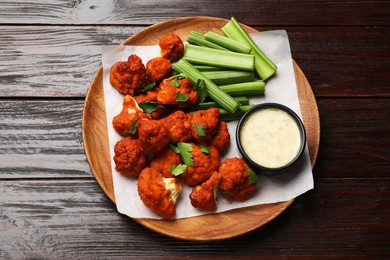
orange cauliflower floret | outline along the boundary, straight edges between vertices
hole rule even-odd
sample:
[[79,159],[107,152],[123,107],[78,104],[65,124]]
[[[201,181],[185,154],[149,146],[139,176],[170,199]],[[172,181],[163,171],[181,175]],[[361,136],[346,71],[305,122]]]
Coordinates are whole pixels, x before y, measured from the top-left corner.
[[217,148],[220,153],[221,153],[225,152],[228,147],[230,143],[230,136],[226,122],[222,122],[221,120],[218,125],[216,134],[209,140],[207,144],[213,146]]
[[217,171],[220,164],[220,156],[218,150],[212,146],[206,147],[208,151],[202,151],[201,147],[198,146],[192,143],[188,143],[191,145],[192,149],[191,153],[194,164],[188,166],[185,172],[181,174],[183,182],[189,186],[194,186],[202,183],[210,178],[214,171]]
[[234,200],[243,201],[247,199],[254,192],[256,184],[249,181],[249,175],[248,171],[252,171],[242,158],[228,158],[219,166],[219,171],[221,174],[221,178],[220,189],[223,197],[229,200]]
[[131,137],[127,137],[122,139],[116,143],[114,149],[115,157],[114,155],[115,169],[118,173],[119,172],[125,176],[138,176],[141,171],[146,165],[146,156],[140,148],[139,141],[129,138]]
[[176,178],[164,178],[161,173],[151,168],[144,168],[140,174],[138,180],[138,193],[143,203],[147,207],[152,211],[165,219],[170,219],[176,215],[176,210],[175,208],[177,199],[181,192],[181,186],[179,182]]
[[[218,129],[219,122],[220,110],[217,108],[210,108],[206,110],[199,110],[194,112],[191,118],[193,124],[194,124],[192,128],[192,134],[195,139],[200,142],[206,142],[211,139]],[[204,131],[204,135],[200,135],[198,130],[197,127],[201,127]]]
[[111,68],[110,73],[110,77],[109,77],[111,85],[118,90],[122,94],[132,95],[136,94],[145,83],[146,79],[146,70],[140,58],[137,55],[133,54],[128,58],[128,61],[124,61],[115,63]]
[[189,197],[190,197],[191,203],[195,208],[197,208],[210,211],[215,210],[217,205],[217,191],[220,184],[221,176],[220,172],[215,171],[209,179],[200,185],[195,186],[192,191]]
[[188,118],[187,114],[186,114],[182,111],[179,110],[162,119],[161,120],[161,121],[165,126],[168,131],[169,135],[170,142],[174,144],[178,143],[179,142],[184,142],[188,140],[192,137],[192,131],[191,129],[192,127],[191,123]]
[[169,105],[176,105],[180,107],[184,108],[188,107],[192,105],[198,104],[199,100],[199,96],[196,90],[194,85],[190,79],[184,78],[178,79],[174,77],[170,77],[172,78],[165,79],[161,82],[159,86],[160,90],[157,96],[158,103]]
[[168,132],[165,127],[161,121],[150,119],[152,120],[142,120],[138,121],[137,126],[138,136],[141,148],[146,154],[153,154],[163,149],[169,142],[169,136]]
[[162,57],[158,57],[152,59],[147,62],[146,67],[146,74],[149,80],[154,82],[158,82],[162,80],[166,77],[168,76],[172,69],[171,62],[167,59]]
[[170,171],[171,166],[175,166],[179,164],[180,164],[180,157],[178,154],[171,150],[172,149],[168,146],[167,145],[164,149],[153,155],[153,157],[151,161],[150,162],[149,167],[154,169],[162,173],[163,177],[170,178],[174,177]]
[[138,119],[146,119],[150,118],[150,115],[143,113],[142,109],[139,108],[135,100],[131,96],[127,95],[124,98],[123,103],[123,107],[121,112],[113,118],[112,124],[114,129],[118,132],[117,133],[123,136],[129,136],[135,137],[136,135],[131,133],[130,130],[132,124]]
[[160,56],[170,60],[175,61],[179,59],[183,56],[184,52],[184,45],[181,39],[178,35],[172,33],[167,35],[160,39],[159,44],[161,50],[160,52]]

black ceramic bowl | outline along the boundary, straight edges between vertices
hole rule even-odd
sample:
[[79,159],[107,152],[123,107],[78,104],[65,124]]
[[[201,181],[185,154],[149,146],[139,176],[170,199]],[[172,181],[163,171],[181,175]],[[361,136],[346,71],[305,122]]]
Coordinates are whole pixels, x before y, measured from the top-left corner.
[[[260,174],[269,175],[274,175],[279,174],[293,167],[301,157],[305,148],[306,142],[306,134],[304,126],[301,120],[297,114],[289,108],[281,104],[275,103],[264,103],[255,106],[244,114],[238,123],[236,131],[236,140],[238,148],[245,161],[254,169]],[[269,108],[280,110],[286,112],[295,122],[298,128],[300,137],[299,144],[299,148],[297,153],[295,157],[292,157],[292,159],[282,165],[274,167],[265,166],[255,162],[247,153],[241,139],[241,133],[244,126],[249,117],[255,113],[261,110],[267,109]],[[251,132],[251,136],[255,136],[255,133]]]

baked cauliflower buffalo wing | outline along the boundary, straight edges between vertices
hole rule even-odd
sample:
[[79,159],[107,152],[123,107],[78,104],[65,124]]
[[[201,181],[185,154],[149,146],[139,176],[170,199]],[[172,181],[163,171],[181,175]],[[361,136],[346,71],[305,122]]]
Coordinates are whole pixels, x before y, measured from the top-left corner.
[[199,103],[199,96],[196,90],[194,85],[190,79],[186,78],[178,79],[174,77],[169,78],[165,79],[159,84],[160,90],[157,96],[158,102],[165,105],[176,105],[182,108],[185,108]]
[[160,56],[167,59],[171,61],[175,61],[179,59],[183,56],[184,52],[184,45],[181,39],[178,35],[172,33],[167,35],[160,39],[159,44],[161,50],[160,52]]
[[138,193],[143,203],[147,207],[152,211],[165,219],[170,219],[176,215],[176,210],[175,208],[177,199],[181,192],[181,186],[179,181],[175,178],[164,178],[161,173],[151,168],[146,167],[142,170],[139,176],[138,181]]
[[168,59],[161,57],[157,57],[148,61],[146,65],[146,74],[148,79],[153,82],[160,82],[160,81],[168,76],[172,69],[171,63]]
[[192,151],[190,153],[195,164],[191,166],[189,164],[185,172],[181,174],[182,179],[185,184],[192,187],[202,183],[209,179],[214,172],[217,171],[220,164],[220,156],[218,151],[215,147],[211,146],[208,147],[208,152],[201,151],[201,148],[193,143],[189,143],[192,147]]
[[250,195],[254,192],[256,183],[250,183],[248,169],[250,169],[243,159],[239,158],[227,158],[220,164],[219,171],[221,175],[221,181],[219,189],[220,189],[223,197],[230,201],[232,200],[243,201],[250,197]]
[[209,145],[216,147],[220,153],[221,154],[226,151],[230,143],[230,136],[226,122],[221,121],[218,125],[216,134],[206,143]]
[[138,140],[139,140],[142,151],[147,154],[153,154],[163,149],[169,142],[169,136],[168,132],[165,127],[161,121],[157,120],[149,119],[151,120],[139,120],[137,124]]
[[[218,108],[210,108],[206,110],[199,110],[194,112],[191,118],[193,124],[194,124],[192,128],[192,134],[195,139],[199,142],[206,142],[212,138],[217,131],[218,129],[220,112]],[[197,127],[202,127],[204,131],[204,135],[200,135],[198,129],[197,131]]]
[[195,208],[197,208],[209,211],[215,210],[217,206],[217,193],[219,185],[220,185],[221,175],[220,173],[216,171],[212,175],[209,179],[200,185],[195,186],[192,191],[189,197],[190,197],[191,203]]
[[133,54],[128,57],[128,61],[123,61],[115,63],[111,68],[109,77],[111,85],[119,91],[120,93],[133,96],[132,95],[136,94],[145,83],[146,81],[146,69],[141,60],[137,55]]
[[184,142],[188,140],[192,137],[192,126],[190,121],[187,115],[182,111],[178,110],[164,118],[160,120],[164,125],[168,131],[169,135],[170,142],[174,144],[178,143],[179,142]]
[[114,154],[115,170],[125,176],[138,176],[142,170],[146,165],[146,156],[140,148],[139,141],[133,139],[127,136],[126,138],[119,140],[114,147]]
[[174,177],[170,171],[171,166],[175,166],[181,163],[179,155],[173,151],[171,149],[168,145],[162,150],[153,155],[153,157],[149,164],[149,167],[154,169],[162,173],[163,177],[168,178],[172,178]]
[[138,106],[137,103],[133,97],[126,95],[124,98],[123,103],[123,107],[120,113],[114,117],[112,123],[113,127],[117,132],[119,134],[123,136],[130,136],[135,137],[135,135],[130,132],[131,125],[139,118],[140,119],[149,119],[150,117],[151,116],[143,112]]

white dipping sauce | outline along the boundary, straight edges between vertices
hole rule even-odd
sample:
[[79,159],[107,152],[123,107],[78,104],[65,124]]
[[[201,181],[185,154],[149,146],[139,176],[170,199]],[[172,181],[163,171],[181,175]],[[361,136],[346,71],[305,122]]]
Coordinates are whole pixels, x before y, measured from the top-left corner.
[[254,112],[243,122],[240,134],[241,145],[248,157],[258,164],[270,168],[278,168],[284,166],[292,161],[297,155],[301,146],[301,137],[299,127],[297,123],[291,115],[284,111],[276,108],[265,108]]

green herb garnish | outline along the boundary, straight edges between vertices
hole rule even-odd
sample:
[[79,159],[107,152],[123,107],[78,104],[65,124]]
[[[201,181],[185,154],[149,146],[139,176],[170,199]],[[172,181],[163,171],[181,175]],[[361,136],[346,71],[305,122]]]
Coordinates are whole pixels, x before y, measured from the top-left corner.
[[171,80],[171,86],[178,87],[180,86],[180,83],[176,77],[172,82]]
[[137,122],[138,122],[140,118],[138,117],[137,119],[133,121],[130,127],[129,133],[131,134],[135,134],[137,131]]
[[180,155],[184,163],[190,166],[194,166],[193,155],[190,153],[193,149],[191,145],[192,144],[182,142],[178,142],[180,143],[177,143],[177,147],[179,150]]
[[163,108],[164,107],[157,102],[153,101],[145,101],[138,104],[138,106],[142,109],[144,113],[148,113],[149,114],[155,111],[159,108]]
[[156,86],[156,82],[153,82],[149,84],[140,89],[140,92],[143,93],[144,93],[152,89]]
[[201,145],[200,148],[201,152],[206,153],[208,155],[209,155],[209,151],[210,152],[208,147],[203,145]]
[[206,84],[204,79],[198,79],[196,85],[195,83],[195,88],[198,93],[199,99],[199,103],[201,103],[205,101],[208,95],[207,90]]
[[205,129],[205,127],[201,125],[198,125],[193,122],[191,122],[191,123],[195,129],[199,137],[200,136],[206,136]]
[[184,102],[188,100],[189,98],[188,96],[182,93],[178,92],[176,96],[176,101],[179,102]]
[[169,169],[169,171],[173,174],[171,175],[178,176],[186,171],[187,167],[187,165],[183,164],[180,164],[176,165],[171,165]]
[[259,178],[256,173],[255,173],[249,168],[246,169],[246,170],[248,174],[248,180],[249,184],[254,184],[258,182]]

